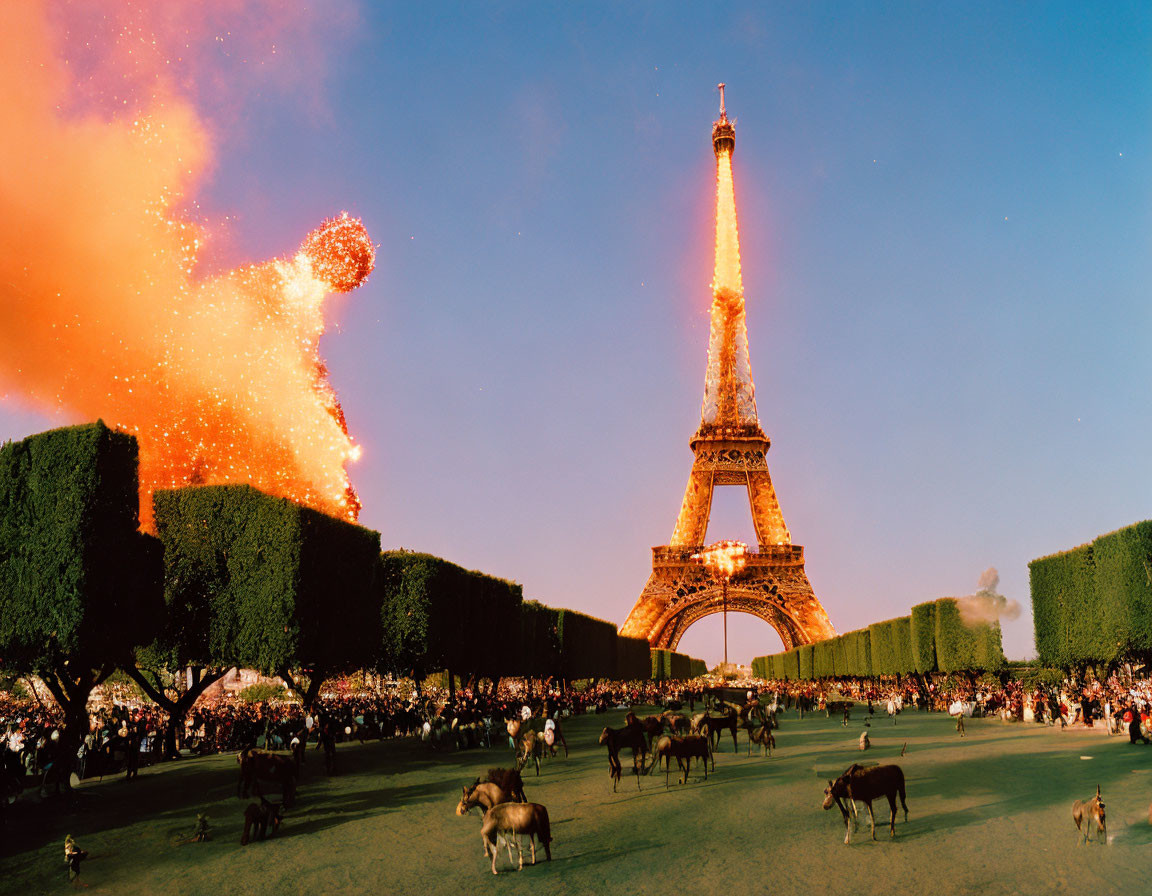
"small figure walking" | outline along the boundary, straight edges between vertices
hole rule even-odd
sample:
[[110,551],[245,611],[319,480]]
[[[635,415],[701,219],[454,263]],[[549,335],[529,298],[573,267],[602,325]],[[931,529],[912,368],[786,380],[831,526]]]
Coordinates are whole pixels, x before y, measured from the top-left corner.
[[957,720],[956,729],[962,739],[966,736],[964,721],[964,717],[963,710],[957,714]]
[[208,816],[205,814],[197,814],[196,819],[196,826],[193,838],[193,842],[207,842],[210,838],[210,830],[208,822]]
[[80,849],[71,835],[67,835],[64,844],[64,855],[65,861],[68,866],[68,880],[74,887],[81,888],[88,886],[79,880],[81,862],[88,856],[88,852]]

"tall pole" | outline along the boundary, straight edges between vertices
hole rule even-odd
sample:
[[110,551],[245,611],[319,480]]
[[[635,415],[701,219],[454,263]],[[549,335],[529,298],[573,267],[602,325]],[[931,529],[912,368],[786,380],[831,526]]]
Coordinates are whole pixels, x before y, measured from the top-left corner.
[[724,645],[724,666],[726,667],[728,663],[727,644],[727,601],[726,597],[727,593],[727,576],[722,576],[723,623]]

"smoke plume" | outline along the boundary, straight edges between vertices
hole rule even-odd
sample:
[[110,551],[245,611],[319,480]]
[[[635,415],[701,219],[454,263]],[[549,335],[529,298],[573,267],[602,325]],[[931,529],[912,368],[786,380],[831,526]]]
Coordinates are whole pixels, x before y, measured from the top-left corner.
[[1002,620],[1013,621],[1021,615],[1021,606],[1017,601],[1008,599],[996,591],[999,584],[998,570],[990,568],[980,575],[977,593],[957,600],[962,622],[969,627],[982,623],[988,624]]
[[[231,103],[242,102],[236,83],[253,89],[284,70],[299,78],[302,55],[281,68],[279,39],[292,39],[306,23],[285,2],[109,3],[20,1],[0,5],[0,395],[78,421],[101,418],[138,436],[141,448],[142,518],[149,523],[151,490],[193,483],[250,482],[260,488],[354,520],[359,506],[343,466],[357,455],[318,351],[324,297],[335,289],[333,257],[344,244],[317,246],[325,234],[359,228],[359,222],[341,218],[280,258],[205,277],[197,263],[212,230],[195,216],[195,192],[207,172]],[[367,274],[372,250],[360,227],[350,269]],[[201,102],[214,110],[211,124],[198,110]]]

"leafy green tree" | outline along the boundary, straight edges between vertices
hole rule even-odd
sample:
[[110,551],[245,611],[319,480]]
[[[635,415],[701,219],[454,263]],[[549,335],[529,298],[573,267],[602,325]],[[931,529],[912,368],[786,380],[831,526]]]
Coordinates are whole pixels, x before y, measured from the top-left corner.
[[88,725],[86,706],[90,691],[130,659],[133,646],[153,638],[162,612],[162,547],[156,539],[138,532],[138,447],[135,439],[100,422],[50,431],[0,447],[0,666],[39,674],[66,716],[60,746],[64,756],[74,756]]
[[[191,665],[216,672],[236,665],[278,675],[302,695],[305,707],[313,705],[325,677],[370,666],[380,651],[379,533],[243,485],[195,487],[155,493],[156,525],[165,546],[165,596],[169,610],[169,622],[156,644],[156,650],[180,666]],[[301,670],[309,677],[302,689],[294,679]]]

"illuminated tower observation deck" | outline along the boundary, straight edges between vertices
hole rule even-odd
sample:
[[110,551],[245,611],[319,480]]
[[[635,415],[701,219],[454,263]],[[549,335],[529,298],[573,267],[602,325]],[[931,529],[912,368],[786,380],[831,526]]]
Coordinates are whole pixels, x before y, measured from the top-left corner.
[[648,582],[620,631],[621,635],[646,638],[653,647],[675,648],[686,629],[701,618],[724,611],[724,586],[710,569],[692,558],[704,548],[714,489],[723,485],[746,488],[759,549],[747,555],[747,565],[727,582],[727,610],[752,614],[767,621],[778,631],[786,649],[834,636],[835,632],[805,573],[803,547],[791,543],[765,460],[770,443],[758,420],[749,356],[732,169],[736,124],[725,115],[724,84],[720,85],[720,118],[713,123],[712,138],[717,174],[715,253],[708,360],[700,424],[690,443],[695,459],[670,544],[653,548],[653,569]]

